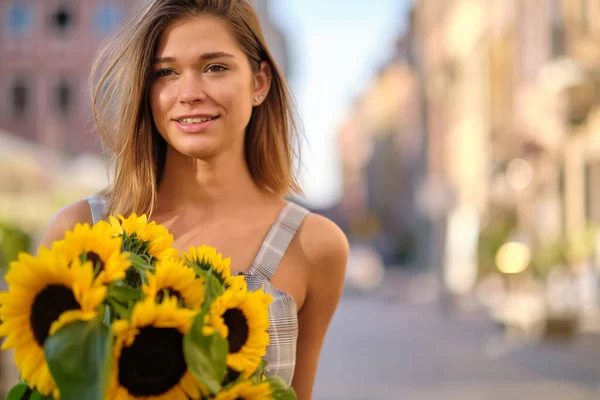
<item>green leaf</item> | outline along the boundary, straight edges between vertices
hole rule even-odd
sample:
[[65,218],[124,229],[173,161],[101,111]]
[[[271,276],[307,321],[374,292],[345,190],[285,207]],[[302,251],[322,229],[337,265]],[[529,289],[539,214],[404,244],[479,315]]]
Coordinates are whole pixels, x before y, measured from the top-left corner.
[[76,321],[61,328],[55,335],[48,338],[44,346],[46,358],[52,375],[61,393],[61,400],[77,400],[81,399],[92,400],[104,400],[107,386],[111,363],[112,345],[112,335],[110,329],[102,322],[101,317],[88,322]]
[[266,380],[270,385],[273,391],[272,396],[273,400],[298,400],[295,392],[292,387],[287,386],[283,380],[280,377],[274,376],[270,377]]
[[38,392],[38,391],[34,391],[31,393],[31,397],[30,395],[29,400],[51,400],[54,398],[51,396],[45,396]]
[[107,297],[114,299],[120,303],[124,304],[128,304],[131,302],[136,302],[142,299],[142,294],[141,290],[135,289],[131,287],[124,285],[111,285],[108,290]]
[[184,336],[184,353],[186,361],[192,375],[206,387],[211,393],[218,393],[221,389],[221,385],[225,377],[227,370],[226,359],[228,352],[228,341],[217,332],[209,336],[205,336],[202,331],[203,330],[205,313],[199,313],[196,317],[193,325],[189,332]]
[[107,302],[119,317],[123,319],[128,319],[133,309],[134,304],[143,298],[141,290],[130,287],[124,282],[118,282],[108,287]]
[[109,298],[107,301],[110,307],[114,313],[115,314],[121,319],[129,319],[130,316],[134,308],[127,305],[122,304],[115,300]]
[[19,383],[11,388],[6,398],[6,400],[19,400],[24,399],[28,397],[32,391],[26,383]]
[[104,307],[103,322],[106,326],[111,326],[113,321],[115,317],[115,314],[109,305],[104,304],[103,307]]
[[205,305],[207,306],[211,304],[216,298],[222,295],[226,291],[223,285],[215,275],[211,273],[207,273],[205,276]]
[[199,277],[206,278],[208,271],[204,270],[194,263],[190,261],[186,258],[184,258],[184,260],[187,266],[193,268],[196,273],[197,276]]
[[144,270],[154,270],[154,268],[145,258],[138,255],[139,253],[132,252],[128,252],[128,256],[129,260],[131,263],[131,265],[137,268]]
[[49,395],[45,396],[40,393],[35,389],[31,389],[27,383],[20,378],[19,379],[19,383],[14,386],[9,392],[5,400],[53,400],[53,397]]
[[267,365],[267,361],[263,359],[262,359],[257,368],[254,372],[250,377],[250,378],[254,383],[258,383],[262,382],[262,378],[264,375],[265,370]]

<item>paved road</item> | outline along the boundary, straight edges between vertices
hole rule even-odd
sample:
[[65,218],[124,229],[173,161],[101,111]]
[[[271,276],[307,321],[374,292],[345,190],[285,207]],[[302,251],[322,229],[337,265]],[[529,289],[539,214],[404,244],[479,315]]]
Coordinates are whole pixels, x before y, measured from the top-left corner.
[[379,295],[369,296],[344,295],[325,343],[315,390],[315,400],[348,400],[453,399],[467,400],[494,399],[600,399],[600,336],[580,336],[568,343],[529,343],[510,341],[504,338],[501,331],[478,311],[449,318],[441,316],[436,306],[423,304],[419,305],[398,301],[392,297]]

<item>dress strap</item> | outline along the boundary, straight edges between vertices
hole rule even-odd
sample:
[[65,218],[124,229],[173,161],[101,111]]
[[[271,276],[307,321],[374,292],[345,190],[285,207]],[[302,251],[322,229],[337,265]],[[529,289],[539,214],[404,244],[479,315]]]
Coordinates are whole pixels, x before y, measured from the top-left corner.
[[95,195],[87,198],[89,204],[93,222],[93,225],[102,220],[106,218],[106,211],[107,202],[105,198],[99,195]]
[[270,282],[277,269],[284,254],[304,219],[310,212],[305,208],[298,205],[289,200],[280,213],[277,219],[270,229],[259,251],[248,272],[249,275],[258,275]]

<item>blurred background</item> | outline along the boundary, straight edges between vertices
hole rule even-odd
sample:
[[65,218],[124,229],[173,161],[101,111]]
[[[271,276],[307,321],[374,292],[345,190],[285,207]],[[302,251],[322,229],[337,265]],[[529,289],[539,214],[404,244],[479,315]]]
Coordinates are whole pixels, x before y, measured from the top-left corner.
[[[315,400],[459,399],[597,399],[600,395],[600,233],[600,0],[254,0],[269,45],[292,85],[306,134],[301,175],[308,196],[295,200],[339,223],[351,241],[346,289],[325,342],[314,395]],[[4,268],[22,250],[35,251],[39,237],[54,212],[63,205],[101,190],[109,181],[93,127],[87,79],[91,60],[100,43],[144,0],[0,0],[0,268]],[[0,393],[17,378],[8,352],[0,365]]]

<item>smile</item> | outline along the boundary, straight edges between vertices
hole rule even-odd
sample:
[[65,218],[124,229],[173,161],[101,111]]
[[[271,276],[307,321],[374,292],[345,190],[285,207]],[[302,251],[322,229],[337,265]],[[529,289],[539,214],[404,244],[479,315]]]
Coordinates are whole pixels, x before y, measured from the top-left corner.
[[199,133],[203,132],[207,129],[218,120],[219,116],[212,117],[190,117],[178,119],[174,120],[175,123],[179,130],[185,133]]
[[177,121],[182,124],[186,125],[193,124],[198,124],[214,120],[218,118],[218,116],[214,117],[198,118],[185,118]]

